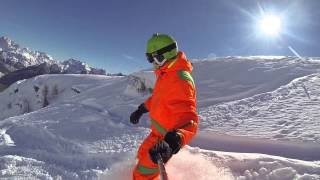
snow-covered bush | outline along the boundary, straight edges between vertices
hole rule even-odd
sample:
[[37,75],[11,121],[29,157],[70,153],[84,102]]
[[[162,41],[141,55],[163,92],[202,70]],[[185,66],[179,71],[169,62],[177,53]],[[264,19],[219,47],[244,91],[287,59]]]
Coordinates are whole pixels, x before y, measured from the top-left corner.
[[130,95],[136,95],[140,94],[144,95],[151,94],[153,91],[153,89],[155,81],[155,75],[150,71],[141,71],[128,76],[129,82],[127,87],[125,91],[125,94]]

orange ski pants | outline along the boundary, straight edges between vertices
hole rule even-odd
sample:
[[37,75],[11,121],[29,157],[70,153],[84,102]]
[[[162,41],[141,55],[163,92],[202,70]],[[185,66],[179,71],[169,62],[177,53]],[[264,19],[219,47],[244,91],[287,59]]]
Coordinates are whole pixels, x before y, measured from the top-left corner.
[[154,180],[158,179],[159,173],[158,165],[152,162],[149,155],[149,151],[154,145],[158,143],[160,139],[164,139],[161,137],[151,132],[149,135],[140,146],[138,150],[137,159],[138,157],[138,163],[135,168],[133,172],[133,180]]

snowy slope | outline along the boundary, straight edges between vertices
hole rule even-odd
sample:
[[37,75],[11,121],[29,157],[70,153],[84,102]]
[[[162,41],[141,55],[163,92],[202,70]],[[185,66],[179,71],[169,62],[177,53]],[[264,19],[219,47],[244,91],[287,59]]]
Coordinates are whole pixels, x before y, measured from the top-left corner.
[[257,95],[252,97],[236,101],[224,103],[204,108],[200,110],[200,116],[203,121],[200,128],[217,132],[225,132],[229,134],[282,140],[303,141],[313,141],[319,143],[320,141],[320,97],[320,74],[316,73],[311,75],[296,79],[291,82],[287,85],[282,86],[274,91]]
[[[171,159],[167,166],[167,170],[169,179],[180,180],[213,180],[217,179],[222,180],[231,180],[235,179],[240,180],[291,180],[295,179],[300,180],[319,180],[320,164],[317,162],[309,162],[283,158],[279,157],[259,154],[233,153],[213,151],[203,150],[196,148],[185,147],[184,149]],[[113,179],[130,180],[130,175],[126,170],[132,166],[133,162],[129,160],[129,162],[125,162],[117,163],[113,166],[114,170],[107,171],[99,176],[102,179]]]
[[194,63],[194,71],[193,75],[197,86],[198,107],[206,107],[211,105],[229,101],[238,100],[266,92],[275,90],[281,86],[287,84],[296,78],[308,75],[313,73],[320,72],[320,61],[314,60],[303,61],[294,57],[229,57],[227,58],[220,58],[208,60],[196,61]]
[[[59,85],[58,97],[53,101],[49,101],[49,106],[34,112],[6,119],[0,122],[0,129],[2,130],[1,139],[0,156],[12,154],[33,159],[40,161],[46,162],[45,167],[51,165],[59,169],[65,169],[68,173],[60,175],[64,178],[71,178],[68,174],[74,174],[73,178],[86,177],[89,179],[96,177],[96,173],[93,172],[94,169],[103,170],[122,158],[124,154],[136,149],[141,141],[148,134],[148,129],[141,127],[132,127],[128,122],[127,118],[129,114],[138,104],[145,97],[141,96],[141,99],[130,96],[126,96],[124,92],[130,83],[130,79],[123,77],[89,76],[80,75],[52,75],[48,76],[40,76],[36,78],[17,83],[2,93],[7,93],[4,98],[18,87],[22,93],[16,96],[18,102],[28,101],[31,108],[38,108],[37,99],[33,100],[37,95],[32,86],[37,85],[41,88],[47,86],[49,90],[48,95],[57,82]],[[81,93],[74,92],[75,90]]]
[[[15,83],[0,94],[0,177],[6,178],[71,179],[125,179],[130,176],[128,171],[132,166],[137,148],[149,132],[148,116],[144,116],[139,125],[130,125],[128,118],[131,112],[145,99],[149,96],[155,78],[151,72],[139,72],[129,76],[113,77],[89,75],[44,75]],[[284,101],[274,107],[285,105],[295,107],[299,107],[300,103],[304,103],[317,110],[316,104],[309,103],[319,99],[319,76],[318,72],[320,63],[316,61],[301,61],[289,58],[276,59],[248,58],[230,58],[226,59],[194,62],[194,74],[198,88],[198,95],[201,119],[200,132],[205,134],[207,130],[217,132],[222,136],[227,132],[236,132],[232,135],[242,135],[246,131],[251,136],[257,137],[261,134],[245,128],[241,129],[234,126],[217,126],[215,117],[217,113],[223,115],[224,111],[219,112],[214,108],[228,104],[232,107],[238,107],[237,103],[243,102],[244,107],[253,103],[262,110],[251,117],[240,114],[247,126],[259,128],[260,124],[252,117],[262,112],[263,117],[267,117],[268,112],[265,108],[265,104],[273,105],[272,97],[278,98],[280,94]],[[213,149],[186,148],[174,158],[167,166],[170,177],[174,179],[299,179],[320,179],[320,161],[305,161],[267,155],[218,152]],[[303,123],[308,125],[296,126],[295,132],[316,131],[317,121],[306,118]],[[279,139],[271,136],[269,126],[279,126],[281,110],[274,119],[270,119],[261,133],[272,139]],[[209,144],[212,138],[209,133],[209,140],[205,141],[196,139],[194,144]],[[301,113],[306,112],[301,107],[296,109],[287,113]],[[236,115],[240,108],[231,108],[226,111]],[[266,97],[265,101],[257,101],[259,96]],[[226,119],[222,117],[221,124],[228,124]],[[307,89],[310,99],[307,96],[301,82]],[[319,146],[318,142],[312,136],[315,146]],[[187,175],[179,173],[188,171]],[[317,117],[314,113],[309,117]],[[293,122],[289,117],[286,121]],[[280,81],[274,78],[280,76]],[[238,74],[231,74],[242,70]],[[304,136],[295,136],[299,139]]]
[[102,84],[106,81],[110,79],[110,77],[104,76],[97,76],[89,75],[85,76],[81,75],[49,75],[47,76],[38,76],[34,78],[17,82],[11,86],[2,93],[0,95],[1,102],[0,107],[0,119],[5,119],[5,118],[30,112],[37,110],[57,101],[60,101],[66,98],[72,97],[80,92],[84,89]]

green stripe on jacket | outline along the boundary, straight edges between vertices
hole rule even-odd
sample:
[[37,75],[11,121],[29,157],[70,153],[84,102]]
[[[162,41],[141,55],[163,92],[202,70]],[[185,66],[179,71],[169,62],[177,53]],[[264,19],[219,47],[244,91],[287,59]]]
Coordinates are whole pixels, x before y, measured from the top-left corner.
[[138,166],[138,170],[141,174],[146,175],[154,174],[158,172],[158,168],[151,168],[143,166],[139,164]]
[[151,124],[155,126],[155,127],[158,131],[159,132],[163,135],[164,135],[168,132],[167,131],[165,128],[161,127],[161,125],[155,120],[151,119]]
[[181,70],[182,71],[178,71],[178,73],[179,77],[183,80],[185,80],[191,83],[194,88],[195,86],[195,84],[193,78],[189,72]]

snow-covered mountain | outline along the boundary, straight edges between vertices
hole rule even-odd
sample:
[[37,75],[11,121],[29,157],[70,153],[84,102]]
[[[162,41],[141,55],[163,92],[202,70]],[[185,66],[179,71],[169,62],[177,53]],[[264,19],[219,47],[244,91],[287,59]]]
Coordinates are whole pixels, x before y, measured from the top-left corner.
[[[78,60],[72,59],[66,60],[62,62],[53,59],[52,57],[45,53],[37,51],[32,51],[27,48],[23,48],[18,44],[6,37],[0,37],[0,77],[6,74],[7,78],[0,83],[7,86],[15,82],[17,79],[17,77],[21,77],[24,76],[29,78],[37,75],[46,74],[93,74],[104,75],[106,74],[105,70],[91,67],[87,64]],[[33,72],[42,72],[44,73],[32,73]],[[47,70],[42,69],[45,67]],[[28,73],[32,70],[32,72]],[[18,80],[22,80],[21,78]]]
[[102,75],[106,75],[105,70],[92,68],[83,62],[72,59],[62,62],[62,64],[56,63],[45,63],[47,62],[37,65],[31,66],[11,72],[8,73],[0,77],[0,84],[7,87],[19,80],[21,80],[31,78],[39,75],[48,74],[91,74]]
[[11,72],[15,70],[30,66],[37,65],[44,63],[49,63],[53,62],[53,58],[45,53],[37,51],[31,51],[31,50],[27,48],[19,47],[21,46],[10,39],[6,37],[0,37],[0,55],[2,58],[1,64],[2,64]]
[[[186,147],[171,160],[167,167],[171,179],[235,179],[244,180],[259,179],[263,180],[320,179],[320,158],[318,153],[320,149],[319,140],[319,103],[320,61],[314,60],[302,61],[296,58],[286,57],[245,57],[230,57],[194,62],[194,76],[197,87],[200,121],[199,134],[192,143],[192,147]],[[155,78],[152,73],[143,71],[127,76],[68,75],[42,75],[15,83],[0,94],[0,178],[16,178],[23,177],[41,179],[129,179],[137,148],[150,131],[148,117],[144,116],[138,126],[130,124],[128,118],[131,112],[150,95]],[[285,150],[285,153],[276,150],[279,145]],[[243,147],[252,147],[249,154]],[[219,150],[228,152],[213,151],[220,145]],[[268,153],[271,155],[256,154],[254,153]],[[274,149],[268,152],[262,151],[266,149]]]
[[78,60],[73,59],[69,59],[69,60],[64,61],[61,63],[62,67],[61,72],[65,74],[91,74],[104,75],[106,74],[105,70],[101,69],[93,68],[89,66],[89,65]]

